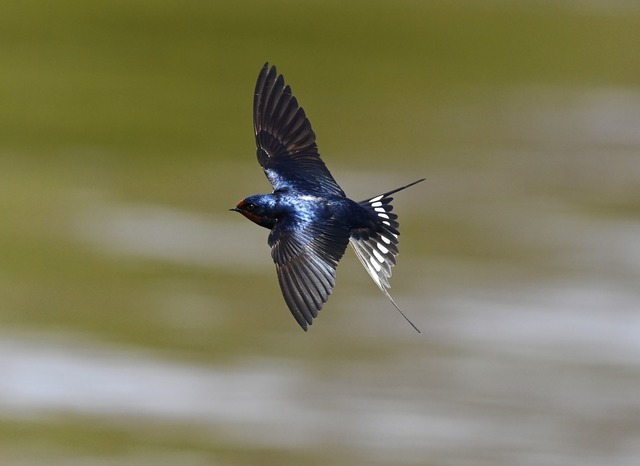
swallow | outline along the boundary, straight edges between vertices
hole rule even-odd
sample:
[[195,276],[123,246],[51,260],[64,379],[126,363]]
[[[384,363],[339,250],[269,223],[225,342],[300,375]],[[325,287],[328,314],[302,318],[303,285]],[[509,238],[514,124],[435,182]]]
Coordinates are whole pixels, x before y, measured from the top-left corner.
[[282,76],[277,73],[276,67],[266,63],[259,74],[255,88],[253,107],[253,119],[258,161],[273,187],[273,193],[252,195],[242,200],[232,209],[258,225],[270,230],[268,241],[284,300],[298,324],[306,331],[328,299],[335,285],[336,269],[349,243],[373,280],[409,324],[420,333],[391,297],[389,279],[398,254],[399,224],[391,203],[393,194],[419,183],[423,179],[359,202],[354,201],[347,197],[325,165],[319,154],[315,134],[305,113]]

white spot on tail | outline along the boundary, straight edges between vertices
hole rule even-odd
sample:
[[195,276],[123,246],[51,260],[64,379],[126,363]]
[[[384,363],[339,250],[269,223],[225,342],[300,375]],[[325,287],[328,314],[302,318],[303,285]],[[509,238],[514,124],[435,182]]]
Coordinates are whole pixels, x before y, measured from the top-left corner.
[[[384,254],[387,254],[389,251],[385,246],[379,243],[376,243],[377,248]],[[389,240],[383,237],[382,237],[384,240],[389,241]]]
[[382,203],[378,201],[379,202],[373,202],[372,201],[371,206],[375,208],[377,207],[381,207],[382,205]]
[[381,271],[381,267],[379,263],[372,257],[370,257],[370,262],[376,271],[376,272],[380,272]]
[[[390,244],[391,242],[391,240],[384,236],[380,236],[381,240],[387,244]],[[380,245],[379,246],[380,248]]]
[[372,249],[372,251],[377,260],[381,263],[382,263],[385,261],[383,256],[375,249]]
[[[378,213],[378,216],[385,219],[389,219],[390,217],[385,213]],[[386,223],[385,221],[384,223]]]
[[370,199],[370,201],[368,202],[374,203],[380,201],[383,197],[383,195],[379,195],[381,196],[378,196],[374,198]]

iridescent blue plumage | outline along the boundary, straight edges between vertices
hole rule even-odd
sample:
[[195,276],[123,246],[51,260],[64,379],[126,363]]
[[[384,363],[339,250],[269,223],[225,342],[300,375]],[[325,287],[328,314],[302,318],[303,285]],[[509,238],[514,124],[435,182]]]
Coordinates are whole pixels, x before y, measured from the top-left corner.
[[323,162],[318,152],[314,133],[307,117],[276,68],[265,64],[257,80],[254,97],[254,125],[258,160],[274,189],[273,193],[253,195],[239,202],[234,209],[255,223],[271,230],[268,239],[284,299],[295,319],[304,330],[311,324],[334,288],[336,267],[350,241],[364,266],[376,283],[398,310],[402,312],[388,293],[389,284],[388,279],[397,254],[398,232],[397,216],[391,212],[390,195],[423,180],[358,203],[348,199]]

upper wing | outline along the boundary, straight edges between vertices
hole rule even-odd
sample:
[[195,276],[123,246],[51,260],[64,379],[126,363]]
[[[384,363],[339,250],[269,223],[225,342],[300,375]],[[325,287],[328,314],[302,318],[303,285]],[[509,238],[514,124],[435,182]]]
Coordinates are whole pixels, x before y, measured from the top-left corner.
[[262,69],[257,80],[254,97],[254,130],[256,139],[258,160],[275,190],[292,189],[313,193],[345,195],[338,185],[321,159],[317,149],[315,134],[304,112],[293,95],[289,86],[284,84],[284,77],[278,74],[275,66],[269,67],[267,62]]
[[283,229],[280,225],[274,228],[269,237],[269,243],[272,247],[272,257],[275,262],[280,285],[285,301],[298,324],[306,331],[330,295],[335,285],[335,272],[338,262],[345,252],[349,239],[349,229],[329,219],[325,222],[310,222],[300,227]]

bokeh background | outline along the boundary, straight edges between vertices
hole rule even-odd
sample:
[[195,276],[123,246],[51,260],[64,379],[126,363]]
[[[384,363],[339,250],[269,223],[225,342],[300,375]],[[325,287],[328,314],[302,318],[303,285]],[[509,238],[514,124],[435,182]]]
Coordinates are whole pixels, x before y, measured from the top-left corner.
[[[0,463],[18,465],[248,465],[638,465],[640,458],[640,5],[627,0],[493,1],[160,1],[142,0],[78,1],[8,0],[0,16]],[[271,190],[255,159],[251,117],[252,92],[257,73],[266,60],[279,66],[311,119],[325,161],[350,197],[362,199],[425,176],[427,181],[395,196],[402,227],[401,255],[392,282],[395,299],[423,332],[416,335],[377,289],[350,250],[339,266],[337,290],[308,333],[301,332],[283,303],[266,242],[267,231],[226,210],[246,195]]]

